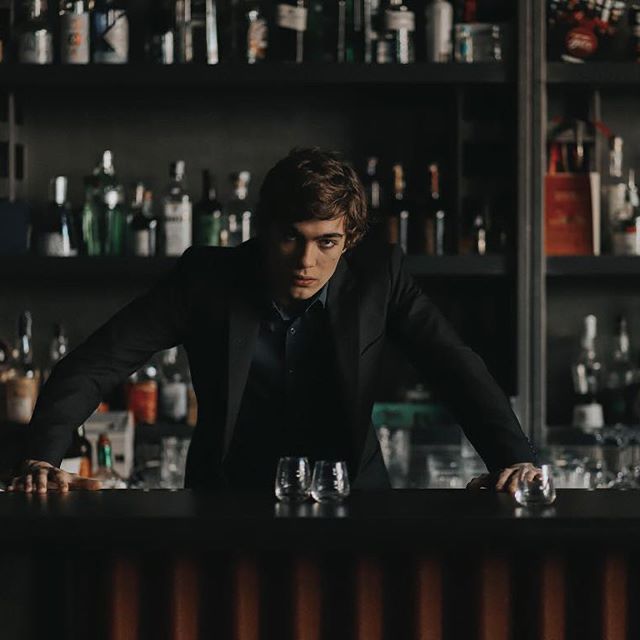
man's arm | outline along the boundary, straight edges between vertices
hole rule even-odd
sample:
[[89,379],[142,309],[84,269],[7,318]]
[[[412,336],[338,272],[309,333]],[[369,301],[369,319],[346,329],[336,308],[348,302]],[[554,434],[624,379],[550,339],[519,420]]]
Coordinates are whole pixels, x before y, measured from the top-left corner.
[[141,366],[157,351],[171,347],[183,341],[187,320],[185,264],[189,251],[187,251],[172,271],[149,291],[128,304],[80,345],[57,364],[41,393],[28,429],[26,456],[28,460],[44,461],[58,467],[70,443],[73,431],[89,417],[105,396],[121,381]]
[[517,463],[535,461],[535,453],[522,431],[506,397],[478,355],[464,344],[436,307],[415,283],[404,267],[404,259],[399,249],[394,249],[390,263],[391,295],[388,318],[389,336],[399,346],[448,406],[491,472],[497,472]]

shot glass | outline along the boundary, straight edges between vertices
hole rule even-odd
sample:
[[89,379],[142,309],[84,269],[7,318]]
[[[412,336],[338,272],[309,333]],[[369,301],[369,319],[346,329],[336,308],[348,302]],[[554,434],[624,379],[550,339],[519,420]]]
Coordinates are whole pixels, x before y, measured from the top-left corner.
[[350,487],[346,461],[318,461],[315,463],[311,485],[311,494],[314,500],[320,503],[333,502],[339,502],[346,498],[350,493]]
[[298,502],[306,500],[310,495],[311,475],[309,460],[305,457],[281,457],[278,462],[275,481],[275,494],[277,499],[284,502]]

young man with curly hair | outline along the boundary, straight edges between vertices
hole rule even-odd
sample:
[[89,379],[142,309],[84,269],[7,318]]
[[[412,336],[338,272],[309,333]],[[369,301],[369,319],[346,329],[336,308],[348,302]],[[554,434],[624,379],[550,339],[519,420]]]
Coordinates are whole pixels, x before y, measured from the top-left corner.
[[345,459],[355,488],[385,488],[389,482],[371,419],[375,376],[380,367],[384,338],[394,342],[447,402],[491,473],[474,484],[514,492],[517,473],[535,474],[534,454],[505,397],[479,357],[463,343],[428,298],[419,289],[404,268],[402,253],[396,248],[360,242],[367,231],[367,208],[362,185],[353,168],[336,154],[314,149],[295,149],[268,172],[261,188],[257,210],[258,237],[236,248],[193,247],[186,251],[173,271],[154,288],[125,307],[56,366],[39,399],[30,425],[26,459],[12,486],[13,490],[37,491],[97,488],[98,483],[58,470],[74,429],[89,417],[106,394],[156,352],[182,343],[187,353],[199,410],[187,461],[186,486],[203,489],[272,487],[279,456],[306,455],[312,459]]

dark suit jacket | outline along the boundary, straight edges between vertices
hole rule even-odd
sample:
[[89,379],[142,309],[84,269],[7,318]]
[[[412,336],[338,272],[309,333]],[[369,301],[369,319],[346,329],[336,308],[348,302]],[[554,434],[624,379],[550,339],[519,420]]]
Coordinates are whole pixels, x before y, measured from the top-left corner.
[[[73,428],[82,423],[115,385],[141,366],[155,352],[182,343],[187,351],[199,412],[187,463],[186,486],[211,487],[219,485],[220,469],[229,448],[259,328],[260,292],[264,298],[264,270],[259,242],[253,240],[235,249],[191,248],[185,253],[171,273],[145,294],[130,303],[66,357],[55,368],[38,401],[29,429],[27,458],[46,460],[58,466],[69,444]],[[371,420],[374,384],[385,336],[396,344],[446,401],[490,470],[497,470],[516,462],[534,460],[534,454],[505,397],[478,355],[464,345],[430,300],[420,291],[403,266],[403,255],[397,248],[379,247],[374,250],[366,244],[343,255],[328,287],[328,308],[353,446],[358,464],[355,487],[388,487],[388,480]]]

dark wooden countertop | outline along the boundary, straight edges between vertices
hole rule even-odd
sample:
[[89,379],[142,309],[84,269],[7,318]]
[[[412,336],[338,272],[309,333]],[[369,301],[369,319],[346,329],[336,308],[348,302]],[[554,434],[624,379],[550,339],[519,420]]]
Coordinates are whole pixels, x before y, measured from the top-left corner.
[[554,505],[538,512],[522,509],[506,494],[457,490],[405,490],[356,493],[341,505],[319,505],[309,502],[294,506],[277,503],[269,493],[228,493],[200,494],[189,491],[130,491],[73,492],[65,495],[50,494],[46,496],[0,493],[0,541],[29,543],[45,540],[55,543],[94,540],[115,544],[202,545],[214,548],[278,548],[310,544],[317,548],[350,548],[356,545],[387,546],[400,549],[428,544],[495,543],[508,540],[510,545],[529,544],[534,540],[547,543],[585,542],[636,543],[640,530],[640,492],[561,490]]

